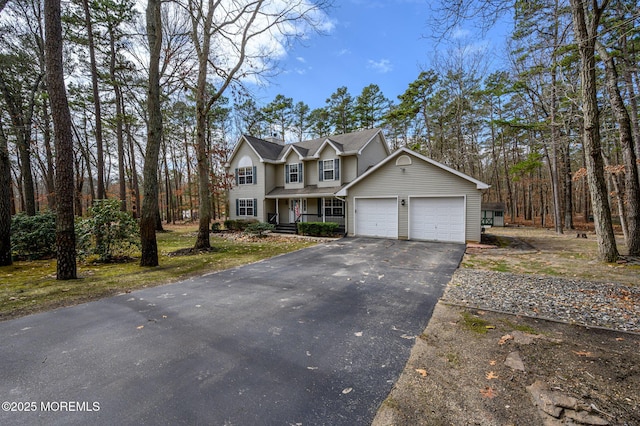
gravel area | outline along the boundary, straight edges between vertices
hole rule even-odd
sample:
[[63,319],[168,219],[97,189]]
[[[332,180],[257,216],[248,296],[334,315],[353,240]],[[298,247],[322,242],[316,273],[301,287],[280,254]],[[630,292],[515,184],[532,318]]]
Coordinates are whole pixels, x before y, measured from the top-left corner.
[[640,288],[614,283],[592,282],[547,276],[525,275],[469,269],[457,269],[444,294],[442,301],[456,304],[483,309],[584,325],[602,327],[621,331],[640,332]]

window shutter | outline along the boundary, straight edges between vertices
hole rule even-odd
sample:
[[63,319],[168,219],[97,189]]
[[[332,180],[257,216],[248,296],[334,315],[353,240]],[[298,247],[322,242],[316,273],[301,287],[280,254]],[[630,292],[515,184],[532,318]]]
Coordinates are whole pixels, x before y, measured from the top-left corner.
[[236,216],[239,216],[239,199],[234,200],[236,201]]
[[323,181],[323,161],[321,160],[319,161],[318,161],[319,179],[319,181]]
[[257,199],[253,199],[253,203],[254,209],[253,207],[254,216],[258,217],[257,206]]
[[289,172],[290,174],[289,168],[289,164],[285,165],[285,183],[289,184]]
[[335,180],[340,180],[340,159],[338,158],[334,160],[334,176]]
[[253,166],[253,184],[257,184],[257,166]]
[[299,183],[303,183],[304,181],[303,167],[303,163],[298,163],[298,169],[299,173],[298,180]]
[[238,168],[235,168],[235,184],[237,187],[238,183],[238,175],[239,173]]
[[318,208],[317,210],[317,214],[319,218],[322,217],[322,207],[323,200],[322,198],[318,198],[317,201]]

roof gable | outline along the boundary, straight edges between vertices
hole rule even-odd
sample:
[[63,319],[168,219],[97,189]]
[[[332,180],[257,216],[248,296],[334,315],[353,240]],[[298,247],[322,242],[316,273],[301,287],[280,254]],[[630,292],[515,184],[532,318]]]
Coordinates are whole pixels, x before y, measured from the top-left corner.
[[402,154],[407,154],[415,157],[442,170],[475,184],[477,189],[488,189],[490,186],[463,173],[453,169],[438,162],[422,155],[405,147],[403,147],[395,152],[373,167],[369,169],[352,182],[342,188],[337,194],[339,196],[346,196],[348,189],[377,171],[379,169],[389,162],[394,160]]
[[230,163],[236,155],[242,145],[246,143],[258,157],[261,162],[270,162],[278,160],[285,148],[283,145],[257,138],[247,135],[243,135],[234,148],[229,158],[228,163]]

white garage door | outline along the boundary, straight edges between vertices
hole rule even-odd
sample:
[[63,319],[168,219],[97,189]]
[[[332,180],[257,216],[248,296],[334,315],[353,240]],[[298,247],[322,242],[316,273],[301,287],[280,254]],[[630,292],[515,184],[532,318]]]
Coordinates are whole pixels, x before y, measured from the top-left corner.
[[398,238],[398,210],[396,198],[359,198],[355,200],[355,234],[361,236],[368,236],[394,238]]
[[410,198],[409,235],[410,239],[464,243],[465,241],[465,222],[464,197],[450,197],[416,198]]

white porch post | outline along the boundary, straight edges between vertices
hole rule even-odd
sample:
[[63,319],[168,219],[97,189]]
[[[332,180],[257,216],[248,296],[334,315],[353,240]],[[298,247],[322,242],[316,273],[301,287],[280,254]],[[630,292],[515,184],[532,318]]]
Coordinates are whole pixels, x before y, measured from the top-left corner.
[[325,212],[324,203],[324,197],[320,199],[322,215],[322,221],[323,223],[326,222]]
[[277,198],[275,198],[275,203],[276,207],[275,211],[276,217],[276,224],[279,224],[279,199]]

